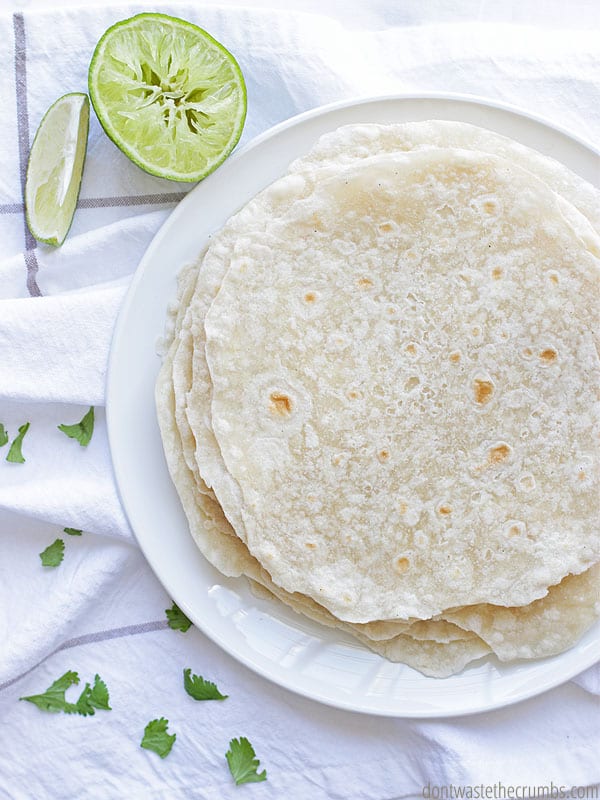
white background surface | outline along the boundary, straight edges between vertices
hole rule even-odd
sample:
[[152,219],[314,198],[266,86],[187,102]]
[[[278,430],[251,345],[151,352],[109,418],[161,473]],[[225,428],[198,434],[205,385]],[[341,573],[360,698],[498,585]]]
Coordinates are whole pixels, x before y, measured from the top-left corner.
[[[273,0],[224,0],[219,6],[255,8],[269,8],[280,11],[287,10],[310,12],[342,20],[351,27],[383,26],[390,23],[405,25],[414,25],[467,22],[501,22],[542,27],[563,29],[568,28],[585,30],[599,25],[599,8],[597,0],[324,0],[290,0],[284,3]],[[30,9],[47,10],[51,8],[86,7],[82,0],[63,0],[59,3],[52,3],[45,0],[0,0],[0,10],[7,11]],[[102,7],[119,5],[113,0],[102,3]],[[147,10],[154,10],[154,6],[148,3]]]
[[[103,409],[105,367],[114,319],[129,280],[150,239],[174,205],[157,203],[80,209],[66,245],[58,252],[36,249],[42,298],[29,299],[25,281],[22,220],[17,213],[0,216],[0,419],[14,436],[17,426],[30,419],[25,465],[0,465],[0,798],[191,798],[241,797],[364,800],[421,796],[425,784],[450,784],[588,785],[600,781],[600,675],[597,668],[545,695],[512,708],[461,719],[420,722],[363,717],[322,707],[269,684],[238,665],[194,628],[184,635],[164,627],[164,609],[171,603],[142,558],[120,510],[109,465]],[[314,106],[354,96],[389,92],[459,91],[513,103],[556,122],[595,142],[600,138],[600,6],[597,2],[477,3],[421,2],[311,2],[284,5],[266,2],[235,9],[229,3],[173,9],[153,4],[151,10],[170,10],[206,26],[238,56],[249,85],[249,111],[244,141],[276,122]],[[134,11],[123,4],[113,12],[105,4],[39,17],[28,10],[51,8],[41,1],[19,5],[26,10],[29,141],[47,105],[66,91],[83,91],[92,45],[108,25]],[[115,150],[92,119],[82,199],[182,191],[181,187],[144,176]],[[41,691],[68,669],[79,670],[83,682],[99,672],[110,688],[113,711],[89,719],[45,714],[17,698]],[[12,19],[2,23],[0,110],[2,120],[0,205],[20,202]],[[270,777],[265,784],[234,788],[223,757],[231,737],[249,737]],[[178,740],[165,762],[138,747],[145,723],[164,714]],[[216,681],[229,698],[225,703],[194,703],[181,689],[181,670],[186,666]],[[79,420],[89,404],[97,405],[97,427],[86,451],[56,431],[56,424]],[[56,570],[42,570],[37,555],[69,525],[86,531],[82,538],[67,537],[65,562]],[[18,7],[1,0],[0,10],[11,11]],[[288,14],[287,9],[312,12],[312,16]]]

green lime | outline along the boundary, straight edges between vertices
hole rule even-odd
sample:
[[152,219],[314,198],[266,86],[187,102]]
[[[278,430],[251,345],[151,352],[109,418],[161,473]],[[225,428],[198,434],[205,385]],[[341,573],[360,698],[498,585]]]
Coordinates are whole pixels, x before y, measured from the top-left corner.
[[234,148],[240,137],[246,116],[246,89],[242,73],[234,57],[218,42],[202,29],[184,20],[158,13],[142,13],[113,25],[105,32],[95,48],[89,71],[89,93],[98,118],[108,136],[137,165],[151,174],[177,181],[199,181],[219,166]]
[[89,123],[89,101],[87,95],[82,93],[70,93],[59,98],[47,111],[39,125],[30,151],[25,184],[25,207],[27,223],[32,234],[37,240],[55,246],[62,244],[70,228],[77,204],[86,152]]

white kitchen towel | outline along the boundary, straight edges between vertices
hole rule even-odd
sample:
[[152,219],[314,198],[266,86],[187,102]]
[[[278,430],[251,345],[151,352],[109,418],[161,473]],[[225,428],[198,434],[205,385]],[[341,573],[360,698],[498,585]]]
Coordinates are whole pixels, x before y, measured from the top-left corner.
[[[171,602],[145,563],[120,508],[110,463],[103,409],[105,372],[113,325],[129,279],[154,233],[189,187],[156,179],[140,171],[113,146],[93,117],[81,197],[70,236],[60,250],[37,246],[23,224],[22,191],[29,146],[44,111],[60,94],[86,90],[87,68],[96,40],[111,23],[147,8],[124,6],[17,14],[0,18],[0,103],[3,135],[0,144],[0,417],[12,440],[21,424],[31,422],[23,444],[24,464],[6,463],[7,444],[0,451],[0,799],[9,798],[260,798],[376,800],[434,795],[438,787],[480,787],[515,787],[517,797],[540,794],[540,787],[582,787],[600,783],[600,669],[594,667],[562,687],[514,707],[469,717],[427,722],[373,718],[330,709],[271,685],[234,661],[194,628],[184,634],[167,628],[164,610]],[[535,112],[592,141],[600,137],[600,28],[561,28],[478,23],[418,25],[420,0],[403,3],[378,3],[360,25],[336,3],[324,3],[323,15],[218,6],[151,6],[198,23],[237,56],[248,84],[248,115],[243,142],[297,112],[340,99],[389,93],[447,91],[485,96]],[[67,670],[77,670],[83,682],[99,673],[109,686],[113,710],[88,717],[46,714],[17,698],[42,691]],[[236,788],[223,757],[231,737],[248,736],[268,774],[268,782]],[[178,739],[166,760],[138,747],[146,722],[165,715]],[[223,703],[196,703],[181,690],[181,671],[185,666],[215,681],[230,698]],[[96,407],[96,429],[87,449],[57,431],[57,424],[78,422],[91,404]],[[59,536],[66,541],[64,562],[56,569],[43,569],[38,554]],[[64,535],[65,526],[84,530],[81,537]]]

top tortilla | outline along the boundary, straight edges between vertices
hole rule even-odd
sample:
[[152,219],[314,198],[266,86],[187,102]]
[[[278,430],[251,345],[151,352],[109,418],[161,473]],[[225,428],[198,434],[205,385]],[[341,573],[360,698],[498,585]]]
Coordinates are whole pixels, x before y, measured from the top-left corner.
[[497,157],[455,150],[430,150],[368,159],[298,192],[284,215],[266,220],[260,234],[249,229],[206,318],[207,352],[213,386],[212,423],[224,462],[239,495],[226,501],[213,485],[227,515],[241,513],[249,548],[283,589],[306,593],[341,619],[357,622],[430,616],[450,607],[482,602],[522,606],[544,595],[549,585],[598,561],[596,443],[591,434],[598,422],[589,387],[597,379],[598,355],[591,332],[596,322],[598,243],[589,225],[533,176]]

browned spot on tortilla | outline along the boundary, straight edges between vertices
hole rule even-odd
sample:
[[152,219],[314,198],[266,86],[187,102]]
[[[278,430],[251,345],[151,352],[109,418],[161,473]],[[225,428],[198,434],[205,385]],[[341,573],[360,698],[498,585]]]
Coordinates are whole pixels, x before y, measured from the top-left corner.
[[407,557],[400,557],[396,559],[395,566],[396,571],[400,574],[404,573],[408,570],[410,563]]
[[316,298],[316,296],[314,292],[309,292],[305,294],[304,299],[307,303],[311,303],[315,302]]
[[581,482],[582,481],[586,479],[586,475],[585,472],[581,471],[580,473],[579,471],[578,478]]
[[459,352],[454,352],[449,355],[449,358],[450,362],[455,364],[460,362],[461,356]]
[[408,509],[408,507],[406,503],[402,501],[401,501],[398,506],[399,514],[404,515]]
[[290,416],[292,409],[292,400],[286,395],[281,393],[273,392],[270,396],[270,408],[272,412],[280,416]]
[[491,464],[496,464],[501,462],[505,460],[510,454],[511,449],[508,445],[504,444],[500,444],[490,449],[489,454],[489,460]]
[[509,530],[508,532],[510,537],[518,536],[521,532],[521,528],[517,525],[512,525]]
[[373,286],[373,282],[368,278],[364,277],[359,279],[358,278],[357,285],[361,287],[366,288]]
[[389,458],[390,454],[388,450],[384,449],[383,449],[378,453],[377,457],[378,459],[381,463],[385,463]]
[[547,348],[540,352],[540,358],[548,363],[551,363],[556,360],[557,356],[557,352],[552,348]]
[[475,379],[474,384],[475,401],[479,404],[485,404],[490,400],[494,387],[490,381],[479,379]]
[[416,345],[412,343],[409,343],[405,348],[407,352],[411,355],[417,354],[416,353]]
[[486,213],[491,214],[495,212],[496,208],[496,204],[492,201],[485,201],[483,204],[483,208]]
[[305,546],[307,549],[314,549],[316,548],[316,544],[311,542],[307,542],[306,541]]
[[531,357],[533,353],[531,349],[532,348],[526,347],[524,348],[523,348],[522,352],[525,357]]
[[383,232],[390,232],[393,228],[392,224],[388,222],[386,222],[379,225],[379,230]]
[[502,269],[499,267],[495,267],[492,271],[492,276],[495,280],[499,280],[502,276]]
[[351,390],[347,392],[347,397],[350,399],[357,399],[358,397],[358,392],[354,390]]
[[557,284],[559,283],[559,279],[557,274],[555,273],[551,273],[549,276],[551,282],[555,284]]
[[448,515],[452,512],[452,508],[447,505],[443,505],[439,507],[439,513],[442,515]]

